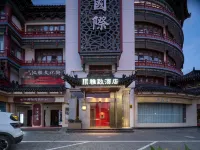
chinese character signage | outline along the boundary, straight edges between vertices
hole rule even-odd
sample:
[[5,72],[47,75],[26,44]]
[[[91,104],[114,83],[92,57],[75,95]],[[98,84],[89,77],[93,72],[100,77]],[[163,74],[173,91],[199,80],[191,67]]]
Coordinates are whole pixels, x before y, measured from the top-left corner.
[[119,81],[119,79],[114,79],[116,78],[112,79],[100,79],[102,78],[96,79],[91,79],[86,78],[82,79],[82,85],[86,86],[89,85],[95,85],[93,86],[97,85],[95,86],[100,85],[118,85]]
[[80,34],[80,52],[86,52],[84,51],[94,52],[92,51],[99,52],[97,51],[106,52],[111,51],[120,52],[120,37],[121,39],[120,34],[121,25],[120,21],[121,13],[121,5],[120,0],[79,0],[80,20]]
[[33,112],[33,119],[32,117],[33,126],[41,126],[41,105],[39,104],[33,104],[33,110],[32,108]]
[[26,85],[64,85],[64,81],[61,79],[62,73],[63,75],[64,70],[58,69],[20,69],[20,72],[21,84]]
[[94,0],[94,10],[101,10],[106,11],[106,7],[107,9],[106,5],[106,1],[108,0]]
[[17,103],[24,102],[55,102],[55,97],[14,97],[14,102],[19,102]]

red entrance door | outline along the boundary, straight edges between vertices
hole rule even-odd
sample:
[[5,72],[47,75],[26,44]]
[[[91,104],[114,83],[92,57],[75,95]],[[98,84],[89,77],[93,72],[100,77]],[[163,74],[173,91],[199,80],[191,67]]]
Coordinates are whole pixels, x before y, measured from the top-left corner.
[[110,103],[104,103],[98,102],[100,103],[91,103],[90,108],[90,117],[91,123],[90,121],[91,127],[109,127],[110,125]]

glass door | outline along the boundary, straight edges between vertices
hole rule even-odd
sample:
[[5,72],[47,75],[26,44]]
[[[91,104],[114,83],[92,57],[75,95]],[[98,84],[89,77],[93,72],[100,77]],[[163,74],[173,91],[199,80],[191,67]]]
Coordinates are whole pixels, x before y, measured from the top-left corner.
[[97,103],[91,103],[90,106],[90,126],[93,127],[104,127],[102,128],[110,127],[110,103],[104,102],[103,103],[99,102]]

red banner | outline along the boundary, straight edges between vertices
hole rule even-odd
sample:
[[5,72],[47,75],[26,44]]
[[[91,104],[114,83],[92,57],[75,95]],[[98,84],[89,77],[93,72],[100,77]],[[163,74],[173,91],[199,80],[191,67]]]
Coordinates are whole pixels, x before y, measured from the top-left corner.
[[41,126],[41,105],[39,104],[33,104],[33,110],[32,108],[33,112],[33,118],[32,123],[33,121],[33,126]]

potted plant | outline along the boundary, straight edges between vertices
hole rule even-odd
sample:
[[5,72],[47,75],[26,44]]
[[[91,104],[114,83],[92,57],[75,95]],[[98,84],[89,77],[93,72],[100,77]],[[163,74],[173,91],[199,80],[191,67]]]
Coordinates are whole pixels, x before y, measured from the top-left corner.
[[82,127],[82,121],[78,119],[72,120],[74,119],[69,119],[68,122],[68,128],[71,129],[81,129]]

